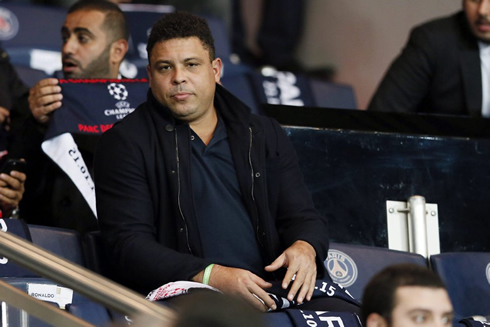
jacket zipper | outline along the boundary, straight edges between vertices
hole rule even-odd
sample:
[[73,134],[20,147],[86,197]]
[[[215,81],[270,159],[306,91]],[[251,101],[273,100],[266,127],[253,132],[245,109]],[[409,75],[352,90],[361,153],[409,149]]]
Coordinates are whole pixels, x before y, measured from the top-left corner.
[[254,187],[255,183],[254,170],[252,163],[252,154],[253,136],[253,132],[251,127],[249,127],[250,136],[249,149],[249,163],[251,171],[251,179],[252,183],[251,192],[251,197],[253,201],[256,208],[255,214],[256,216],[256,231],[257,239],[261,246],[263,247],[263,245],[260,238],[259,229],[259,221],[258,212],[254,195]]
[[181,217],[183,219],[184,223],[185,230],[186,236],[187,246],[190,253],[193,254],[193,253],[190,246],[189,236],[187,223],[181,207],[181,189],[180,168],[180,162],[178,144],[178,135],[176,127],[175,130],[175,134],[176,156],[177,169],[178,189],[178,206]]

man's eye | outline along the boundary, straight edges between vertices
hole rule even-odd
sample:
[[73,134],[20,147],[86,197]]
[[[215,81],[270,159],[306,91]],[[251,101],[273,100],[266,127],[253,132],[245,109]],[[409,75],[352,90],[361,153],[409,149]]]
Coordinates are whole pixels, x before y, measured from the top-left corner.
[[166,65],[162,66],[160,66],[159,65],[158,70],[162,71],[166,71],[170,69],[170,66]]
[[412,318],[415,323],[419,324],[423,323],[427,321],[427,319],[426,315],[420,314],[413,316],[413,318]]
[[85,43],[89,41],[89,37],[88,37],[85,35],[80,35],[79,34],[78,39],[80,43]]
[[444,325],[448,325],[448,326],[452,325],[452,317],[450,316],[445,316],[442,318],[442,322]]
[[195,67],[199,65],[198,63],[188,63],[188,66],[191,67]]

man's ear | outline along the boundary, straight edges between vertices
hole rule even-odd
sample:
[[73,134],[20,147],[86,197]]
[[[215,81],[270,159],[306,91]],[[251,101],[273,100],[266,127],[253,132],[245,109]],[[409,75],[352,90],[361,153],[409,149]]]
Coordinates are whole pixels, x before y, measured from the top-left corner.
[[124,57],[128,50],[128,43],[125,39],[121,39],[112,43],[111,48],[110,58],[111,64],[115,64],[119,65],[122,61]]
[[380,315],[377,313],[372,313],[367,317],[366,322],[366,326],[364,327],[388,327],[388,323],[385,318]]
[[222,72],[222,62],[220,58],[217,58],[212,61],[212,66],[215,78],[215,82],[220,84],[220,80]]

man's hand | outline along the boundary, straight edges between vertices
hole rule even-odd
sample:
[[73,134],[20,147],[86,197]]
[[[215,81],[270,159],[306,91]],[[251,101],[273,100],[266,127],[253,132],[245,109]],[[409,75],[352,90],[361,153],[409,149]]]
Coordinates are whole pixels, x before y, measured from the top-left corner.
[[10,127],[10,111],[5,108],[0,106],[0,125],[4,125],[5,130],[7,130],[8,131]]
[[294,281],[288,294],[288,300],[292,301],[298,292],[297,301],[298,303],[302,303],[305,298],[310,301],[314,290],[317,273],[317,269],[315,259],[316,253],[313,247],[308,243],[304,241],[297,241],[288,248],[271,264],[265,267],[265,271],[272,272],[277,270],[282,267],[286,267],[287,271],[282,284],[283,289],[287,289],[294,276]]
[[5,173],[0,174],[0,206],[4,214],[4,217],[8,217],[12,210],[19,205],[19,203],[23,197],[24,191],[24,183],[26,179],[26,174],[16,171],[12,171],[10,175],[4,174]]
[[48,78],[42,80],[35,84],[35,85],[30,91],[28,100],[31,113],[38,122],[42,124],[46,124],[49,120],[50,113],[62,106],[61,105],[62,96],[61,92],[61,88],[58,84],[58,79],[54,78]]
[[[271,287],[272,285],[256,275],[246,270],[236,268],[232,268],[218,265],[214,265],[209,280],[209,285],[214,287],[226,294],[231,294],[236,295],[244,299],[259,310],[264,312],[271,308],[272,310],[276,310],[275,302],[272,299],[264,289]],[[202,280],[203,272],[201,272],[193,278],[193,281],[201,282]]]

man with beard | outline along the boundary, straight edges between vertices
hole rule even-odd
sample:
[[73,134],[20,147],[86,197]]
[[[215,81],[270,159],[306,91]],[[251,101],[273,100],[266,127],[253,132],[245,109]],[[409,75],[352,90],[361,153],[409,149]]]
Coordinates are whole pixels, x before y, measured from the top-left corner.
[[463,0],[463,10],[449,17],[435,20],[419,26],[412,31],[408,43],[401,54],[393,63],[382,81],[367,110],[399,112],[417,112],[460,115],[479,117],[490,117],[490,95],[488,91],[490,86],[490,0]]
[[[23,218],[30,223],[74,229],[84,232],[97,229],[97,221],[86,201],[66,174],[42,152],[41,146],[52,112],[60,108],[62,104],[61,88],[56,78],[49,78],[40,81],[30,90],[29,99],[30,116],[25,122],[21,137],[21,155],[26,158],[29,166],[28,171],[29,181],[26,187],[26,192],[20,211]],[[128,31],[124,15],[116,4],[106,1],[79,1],[69,8],[65,23],[60,30],[63,42],[62,51],[63,76],[68,79],[89,78],[114,79],[120,78],[119,67],[128,49]],[[75,136],[76,142],[89,169],[91,169],[93,146],[93,140],[79,139]]]

